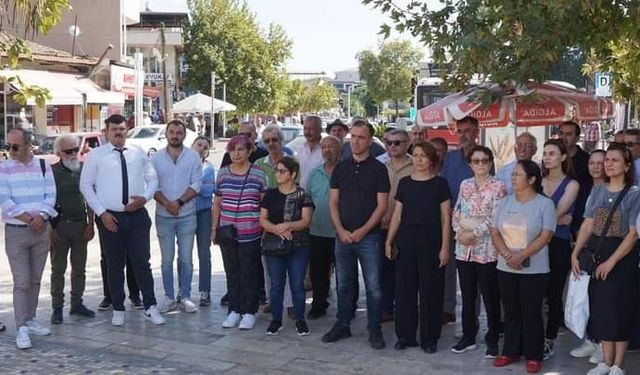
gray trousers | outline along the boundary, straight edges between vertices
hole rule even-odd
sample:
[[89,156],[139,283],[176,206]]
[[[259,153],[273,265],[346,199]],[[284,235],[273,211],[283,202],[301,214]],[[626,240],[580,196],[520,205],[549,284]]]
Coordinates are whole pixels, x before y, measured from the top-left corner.
[[71,268],[71,306],[76,306],[82,304],[82,298],[85,288],[85,272],[87,257],[87,243],[83,238],[84,231],[87,225],[86,221],[69,222],[61,221],[56,228],[59,238],[59,242],[55,245],[51,245],[51,285],[52,309],[63,308],[64,300],[65,274],[67,267],[67,259],[70,252]]
[[28,321],[35,318],[43,272],[49,251],[50,241],[49,237],[50,227],[47,222],[45,229],[36,232],[26,227],[5,226],[5,249],[12,273],[13,283],[13,301],[16,327],[21,327]]

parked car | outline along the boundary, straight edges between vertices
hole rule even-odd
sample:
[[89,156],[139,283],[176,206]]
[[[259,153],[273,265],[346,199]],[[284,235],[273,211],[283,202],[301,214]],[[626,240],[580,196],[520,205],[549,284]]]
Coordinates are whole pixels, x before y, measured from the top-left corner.
[[[150,156],[159,150],[167,146],[167,142],[165,132],[166,128],[166,124],[157,124],[155,125],[146,125],[134,127],[133,129],[129,130],[128,135],[127,144],[139,146]],[[190,147],[197,137],[197,133],[187,128],[187,132],[184,144]]]
[[[81,162],[85,161],[88,153],[94,148],[98,147],[106,143],[106,140],[101,132],[78,132],[76,133],[68,133],[68,134],[77,136],[80,147],[80,153],[78,157]],[[59,162],[59,157],[54,154],[54,143],[57,138],[61,136],[61,134],[57,135],[49,136],[43,139],[38,147],[34,150],[34,154],[48,161],[52,164]]]

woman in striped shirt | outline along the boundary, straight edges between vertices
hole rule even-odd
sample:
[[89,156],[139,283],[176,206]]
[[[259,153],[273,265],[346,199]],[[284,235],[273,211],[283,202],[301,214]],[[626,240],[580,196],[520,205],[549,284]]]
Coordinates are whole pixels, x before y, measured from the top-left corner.
[[216,182],[216,195],[213,206],[212,241],[216,243],[216,228],[230,225],[235,228],[236,235],[234,241],[219,241],[222,253],[224,266],[227,277],[227,292],[229,300],[228,315],[222,325],[225,329],[237,326],[241,329],[252,329],[255,324],[255,317],[259,304],[259,285],[258,278],[261,260],[260,241],[262,230],[259,222],[260,202],[267,187],[267,177],[261,168],[250,163],[249,158],[252,149],[250,139],[241,135],[232,138],[228,143],[227,148],[232,160],[231,164],[219,170]]

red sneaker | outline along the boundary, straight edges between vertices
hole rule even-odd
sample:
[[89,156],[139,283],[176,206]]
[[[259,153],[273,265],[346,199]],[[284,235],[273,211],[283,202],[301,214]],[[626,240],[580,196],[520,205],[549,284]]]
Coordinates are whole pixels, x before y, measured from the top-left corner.
[[525,368],[528,373],[537,373],[541,371],[541,362],[536,360],[528,360],[527,359]]
[[494,367],[503,367],[508,365],[519,361],[519,358],[514,358],[506,356],[498,356],[494,361]]

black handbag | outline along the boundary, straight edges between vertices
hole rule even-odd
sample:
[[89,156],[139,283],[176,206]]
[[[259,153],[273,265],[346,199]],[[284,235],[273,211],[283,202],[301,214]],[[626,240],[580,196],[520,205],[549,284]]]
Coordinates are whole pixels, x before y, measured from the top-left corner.
[[262,254],[266,256],[285,256],[291,253],[294,247],[294,243],[293,240],[288,240],[269,232],[264,232],[261,243]]
[[618,195],[608,214],[601,234],[595,246],[587,246],[583,248],[578,257],[579,266],[581,270],[592,276],[602,261],[599,252],[605,240],[607,234],[610,228],[613,215],[626,194],[631,187],[631,185],[626,185],[622,191]]
[[[237,242],[237,228],[232,224],[228,224],[226,225],[218,226],[216,229],[215,243],[221,245],[232,244]],[[236,212],[238,209],[242,198],[242,194],[252,167],[251,165],[245,177],[237,202],[236,207]],[[235,223],[235,216],[233,220]]]

